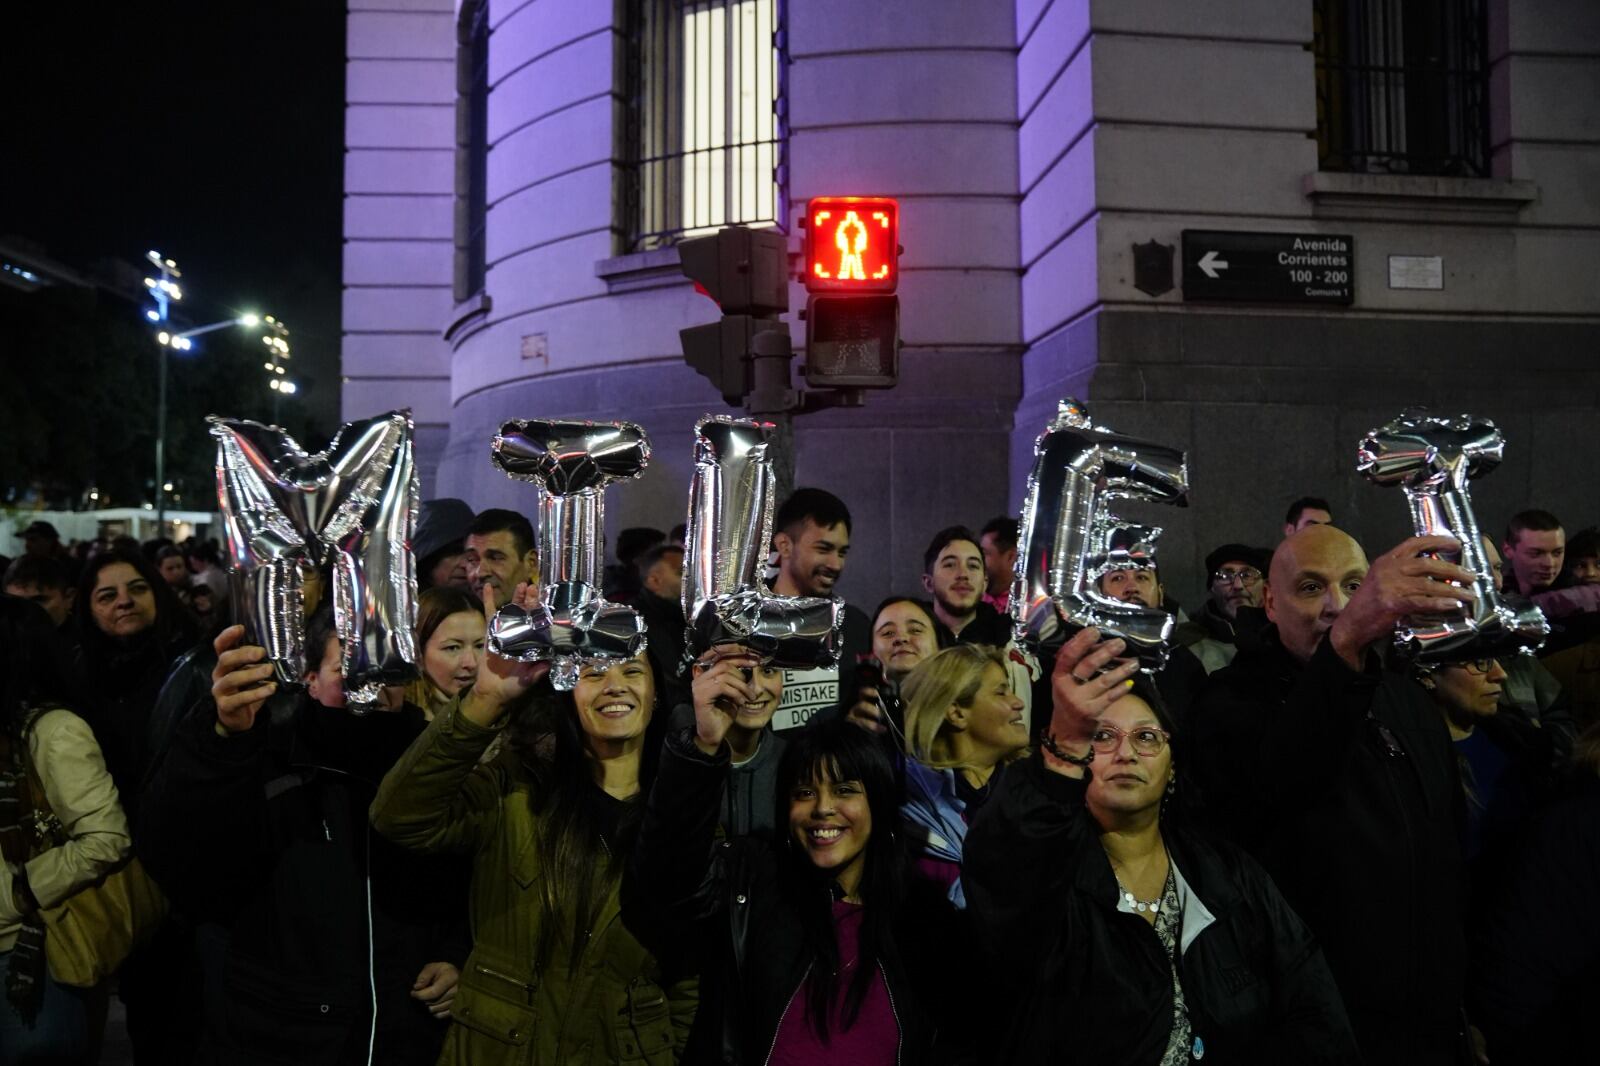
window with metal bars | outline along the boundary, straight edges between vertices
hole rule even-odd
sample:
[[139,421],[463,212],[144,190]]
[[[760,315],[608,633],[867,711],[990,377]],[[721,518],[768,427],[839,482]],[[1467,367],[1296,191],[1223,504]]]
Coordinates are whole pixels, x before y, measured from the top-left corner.
[[489,33],[487,0],[467,0],[462,7],[458,24],[457,73],[455,209],[455,274],[454,295],[457,303],[462,303],[484,290],[486,271],[487,158],[487,118]]
[[1489,168],[1489,138],[1485,0],[1314,0],[1314,44],[1317,98],[1319,164],[1322,170],[1449,176],[1487,176]]
[[668,245],[679,239],[732,224],[785,225],[784,178],[785,148],[782,41],[784,0],[627,0],[625,164],[622,170],[622,252],[637,252]]

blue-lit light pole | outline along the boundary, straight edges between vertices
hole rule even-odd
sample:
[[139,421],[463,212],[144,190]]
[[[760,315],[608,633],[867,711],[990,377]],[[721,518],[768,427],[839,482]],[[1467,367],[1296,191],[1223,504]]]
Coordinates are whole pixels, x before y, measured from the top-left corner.
[[[176,280],[182,275],[173,261],[152,250],[145,256],[157,269],[159,277],[145,277],[144,282],[157,306],[145,311],[146,319],[159,327],[156,337],[159,346],[158,395],[155,484],[158,535],[163,528],[167,498],[172,489],[165,475],[165,433],[167,417],[168,350],[187,351],[192,348],[192,338],[231,326],[258,327],[264,320],[254,312],[180,332],[170,330],[170,303],[182,300],[182,291]],[[286,329],[270,315],[264,321],[275,336],[264,338],[269,345],[280,344],[282,357],[287,359]],[[294,392],[294,385],[286,380],[281,383],[290,392]],[[274,347],[273,362],[278,358],[279,348]],[[279,390],[279,383],[275,380],[272,388]]]
[[[168,353],[170,334],[164,329],[158,335],[160,346],[158,377],[158,405],[155,450],[155,484],[158,537],[163,528],[166,499],[164,442],[167,414]],[[146,312],[146,318],[164,328],[170,321],[170,303],[182,300],[182,293],[177,281],[181,273],[172,259],[163,257],[156,251],[150,250],[145,257],[158,269],[159,277],[145,277],[144,282],[156,304],[155,308]]]

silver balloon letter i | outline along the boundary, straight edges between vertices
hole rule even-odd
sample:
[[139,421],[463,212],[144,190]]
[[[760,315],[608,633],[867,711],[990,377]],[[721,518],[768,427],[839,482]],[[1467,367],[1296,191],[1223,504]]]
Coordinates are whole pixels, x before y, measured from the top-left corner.
[[506,422],[493,442],[492,461],[510,477],[537,485],[541,580],[541,606],[530,612],[510,603],[499,609],[490,625],[488,643],[494,653],[524,662],[551,661],[551,682],[558,690],[571,690],[583,664],[603,665],[631,658],[646,648],[644,620],[630,607],[604,601],[600,589],[604,490],[612,482],[637,478],[648,465],[651,447],[641,428],[633,423],[532,420]]
[[1098,588],[1100,577],[1113,570],[1155,566],[1153,543],[1162,530],[1123,522],[1109,508],[1114,499],[1135,499],[1186,506],[1188,482],[1185,454],[1181,450],[1128,437],[1092,423],[1083,404],[1071,398],[1061,401],[1056,418],[1038,439],[1021,524],[1011,611],[1026,640],[1050,653],[1079,628],[1096,627],[1105,638],[1122,638],[1147,673],[1165,665],[1174,618],[1165,611],[1107,597]]
[[1469,481],[1486,475],[1498,466],[1503,456],[1504,437],[1492,421],[1463,414],[1452,418],[1435,416],[1420,408],[1411,408],[1383,427],[1371,431],[1359,446],[1357,469],[1376,485],[1401,486],[1407,498],[1416,536],[1450,535],[1461,543],[1458,564],[1476,575],[1472,585],[1477,601],[1455,613],[1404,618],[1396,627],[1396,647],[1405,655],[1425,664],[1459,662],[1537,649],[1550,631],[1543,613],[1526,599],[1496,591],[1470,497]]

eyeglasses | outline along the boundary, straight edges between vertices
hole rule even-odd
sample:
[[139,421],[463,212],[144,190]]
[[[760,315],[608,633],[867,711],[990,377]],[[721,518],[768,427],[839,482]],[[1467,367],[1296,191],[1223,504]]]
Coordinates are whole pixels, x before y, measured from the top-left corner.
[[1469,661],[1453,664],[1459,666],[1471,674],[1478,676],[1488,675],[1498,663],[1493,657]]
[[1254,568],[1247,568],[1239,570],[1219,570],[1211,574],[1211,581],[1216,584],[1231,584],[1236,582],[1245,587],[1253,586],[1262,580],[1262,574]]
[[1166,731],[1155,727],[1141,727],[1128,732],[1109,725],[1101,725],[1096,727],[1089,741],[1092,751],[1102,754],[1113,754],[1119,749],[1124,738],[1128,739],[1135,753],[1143,757],[1154,757],[1164,749],[1170,738]]

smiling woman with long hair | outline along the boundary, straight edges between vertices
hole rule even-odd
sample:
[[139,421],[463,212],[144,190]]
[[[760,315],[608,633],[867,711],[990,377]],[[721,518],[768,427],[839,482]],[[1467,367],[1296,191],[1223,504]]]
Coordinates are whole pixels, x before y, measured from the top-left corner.
[[[475,683],[447,705],[385,778],[372,807],[373,826],[385,836],[412,850],[469,854],[473,865],[470,905],[474,943],[456,991],[442,1064],[586,1061],[591,1049],[606,1061],[633,1059],[658,1066],[674,1062],[695,1003],[692,983],[675,979],[639,943],[618,918],[621,871],[636,834],[651,761],[642,760],[652,723],[658,721],[657,680],[644,654],[622,662],[582,669],[570,693],[532,684],[542,668],[524,667],[493,655],[482,656]],[[480,766],[485,750],[507,725],[508,710],[520,706],[501,755]],[[530,602],[522,585],[519,602]]]
[[1339,995],[1319,947],[1261,868],[1240,850],[1204,840],[1189,829],[1182,815],[1182,743],[1160,697],[1133,660],[1116,664],[1122,640],[1095,645],[1099,634],[1088,628],[1061,648],[1052,678],[1054,714],[1038,753],[1012,767],[967,834],[963,877],[968,905],[1012,1009],[1009,1023],[998,1031],[996,1062],[1041,1063],[1069,1060],[1109,1065],[1166,1066],[1202,1059],[1233,1064],[1346,1063],[1360,1060]]
[[718,842],[718,804],[731,761],[726,736],[739,710],[756,695],[750,677],[760,660],[739,652],[707,662],[693,681],[695,724],[667,736],[640,837],[625,884],[624,905],[631,926],[661,952],[685,951],[698,961],[702,983],[701,1006],[684,1060],[693,1062],[797,1064],[822,1060],[871,1065],[925,1062],[931,1051],[940,967],[936,953],[948,949],[954,912],[936,886],[911,877],[899,820],[895,770],[880,740],[842,719],[790,732],[778,769],[774,813],[777,840],[752,835]]

